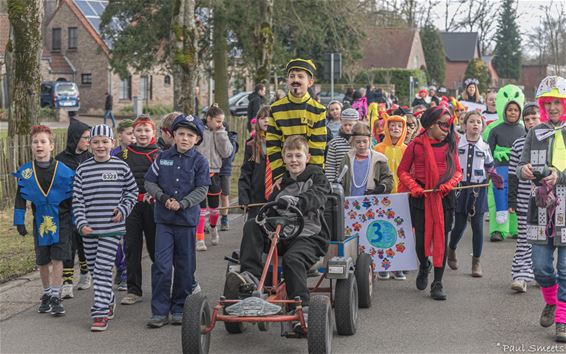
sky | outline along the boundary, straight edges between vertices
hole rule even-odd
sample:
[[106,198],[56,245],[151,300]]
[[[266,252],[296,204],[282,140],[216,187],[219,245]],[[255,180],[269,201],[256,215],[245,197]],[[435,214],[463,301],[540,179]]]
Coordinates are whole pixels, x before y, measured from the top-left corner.
[[[518,22],[520,32],[524,35],[532,31],[538,24],[543,13],[538,6],[543,5],[547,5],[552,2],[549,0],[519,0],[518,8],[517,8],[519,16],[520,16]],[[442,0],[440,5],[438,5],[435,9],[436,18],[434,23],[439,30],[444,30],[445,0]],[[456,1],[452,1],[451,8],[453,12],[457,7]],[[499,6],[502,0],[493,0],[494,6]],[[554,0],[555,4],[565,0]],[[493,20],[497,21],[497,17]],[[429,1],[427,0],[419,0],[422,1]]]

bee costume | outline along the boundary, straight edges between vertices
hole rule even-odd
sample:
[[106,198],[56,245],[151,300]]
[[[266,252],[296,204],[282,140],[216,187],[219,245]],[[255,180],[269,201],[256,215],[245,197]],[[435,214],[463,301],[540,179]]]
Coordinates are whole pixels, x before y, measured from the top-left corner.
[[[34,210],[34,228],[37,234],[37,246],[50,246],[59,243],[60,222],[59,213],[59,207],[62,202],[72,197],[72,189],[74,174],[72,170],[62,163],[58,161],[51,162],[55,165],[53,174],[50,179],[50,183],[46,191],[41,185],[36,170],[37,169],[35,160],[22,165],[14,174],[18,181],[19,194],[23,199],[32,203]],[[25,208],[18,208],[16,207],[14,211],[14,225],[25,225]]]

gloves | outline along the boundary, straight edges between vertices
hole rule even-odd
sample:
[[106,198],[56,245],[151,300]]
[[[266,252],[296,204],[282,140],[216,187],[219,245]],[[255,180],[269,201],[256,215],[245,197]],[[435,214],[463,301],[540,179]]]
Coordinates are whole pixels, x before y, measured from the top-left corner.
[[424,190],[421,186],[416,183],[415,184],[411,186],[409,190],[411,197],[415,198],[419,198],[423,196],[424,194]]
[[277,205],[278,209],[284,210],[288,210],[290,206],[297,206],[299,199],[300,198],[288,195],[280,196],[277,200]]
[[368,190],[363,194],[367,195],[371,195],[380,194],[384,193],[386,188],[385,185],[379,184],[381,185],[376,186],[376,188],[372,190]]
[[495,169],[491,169],[487,171],[489,176],[490,177],[492,182],[496,189],[503,189],[504,187],[504,182],[503,178],[499,175],[497,174]]
[[453,188],[453,186],[447,183],[443,183],[445,184],[440,185],[438,189],[441,192],[442,196],[445,196],[450,193],[450,192]]
[[509,161],[509,155],[511,151],[511,148],[506,147],[502,147],[497,145],[494,151],[493,155],[494,159],[500,162]]
[[164,193],[159,197],[159,201],[164,204],[171,198],[170,196]]
[[23,236],[27,235],[27,230],[25,226],[26,225],[16,225],[18,233],[23,237]]

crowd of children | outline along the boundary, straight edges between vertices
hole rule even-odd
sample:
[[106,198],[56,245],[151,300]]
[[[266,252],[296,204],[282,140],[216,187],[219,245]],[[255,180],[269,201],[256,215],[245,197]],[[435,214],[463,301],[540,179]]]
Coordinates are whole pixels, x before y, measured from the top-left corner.
[[[482,96],[476,79],[467,79],[460,100],[476,104],[486,102],[486,109],[467,111],[456,99],[437,96],[436,89],[420,91],[411,108],[378,102],[371,87],[353,92],[351,104],[332,101],[325,108],[310,94],[317,72],[312,60],[294,59],[286,65],[289,92],[268,106],[259,106],[250,121],[252,133],[246,143],[238,183],[238,202],[248,213],[240,249],[241,273],[228,272],[224,291],[227,298],[235,298],[242,283],[255,282],[261,274],[265,238],[255,220],[258,209],[247,205],[276,201],[276,210],[284,215],[297,207],[307,220],[299,237],[282,241],[280,249],[289,298],[300,297],[307,315],[309,296],[306,282],[308,269],[327,251],[330,234],[322,213],[332,183],[342,183],[346,197],[407,192],[419,263],[415,286],[421,291],[428,287],[430,271],[434,271],[429,293],[434,300],[446,300],[444,281],[445,265],[454,270],[460,269],[456,250],[470,222],[473,248],[471,276],[482,277],[483,219],[489,210],[490,240],[499,242],[508,236],[517,237],[516,251],[511,263],[512,289],[523,294],[535,280],[541,287],[546,305],[539,321],[544,327],[556,323],[557,340],[566,342],[566,258],[562,250],[566,233],[564,199],[566,195],[566,80],[557,76],[544,79],[537,92],[538,102],[525,104],[522,90],[512,84]],[[25,235],[25,208],[28,201],[32,204],[34,219],[33,233],[43,288],[39,312],[64,315],[63,299],[73,298],[74,258],[78,253],[80,274],[78,289],[93,287],[92,331],[104,331],[115,314],[116,299],[112,285],[128,292],[119,303],[130,306],[142,300],[142,250],[145,246],[151,260],[151,318],[146,325],[156,329],[168,323],[181,325],[184,299],[200,289],[195,277],[197,251],[206,251],[205,219],[207,215],[211,245],[220,244],[218,228],[229,230],[226,208],[231,187],[232,162],[238,149],[235,135],[229,131],[222,109],[212,104],[203,120],[174,111],[161,119],[159,141],[155,124],[148,116],[118,122],[116,143],[113,129],[103,124],[91,128],[73,118],[69,126],[67,148],[53,159],[53,135],[47,126],[32,127],[32,159],[17,170],[18,188],[13,221],[21,235]],[[405,272],[378,273],[378,279],[406,279]],[[558,249],[556,272],[552,264],[554,247]]]

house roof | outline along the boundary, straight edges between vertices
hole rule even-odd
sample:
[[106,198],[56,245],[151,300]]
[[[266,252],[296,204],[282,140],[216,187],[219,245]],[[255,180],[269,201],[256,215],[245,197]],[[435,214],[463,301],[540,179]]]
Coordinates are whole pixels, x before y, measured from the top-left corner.
[[417,31],[416,29],[402,28],[387,28],[368,25],[366,29],[366,40],[364,44],[364,57],[362,63],[363,67],[368,68],[372,67],[391,68],[406,68],[408,65],[415,35]]
[[8,16],[8,14],[0,14],[0,56],[4,56],[5,51],[9,38],[9,32],[10,26]]
[[63,54],[57,53],[51,53],[50,55],[49,62],[50,70],[52,74],[73,74],[75,70],[73,68],[69,60]]
[[446,59],[453,62],[462,61],[469,61],[475,58],[475,54],[479,44],[478,33],[476,32],[440,32],[444,47]]

